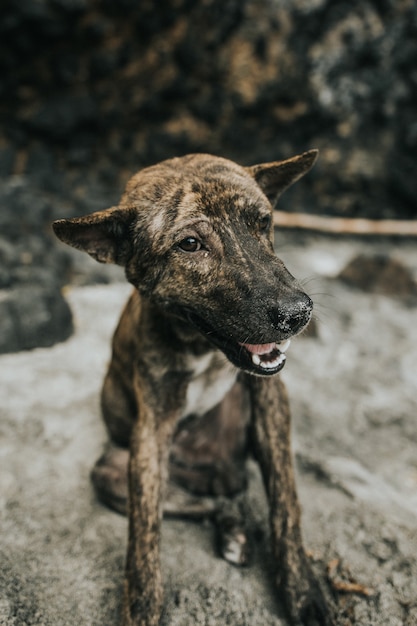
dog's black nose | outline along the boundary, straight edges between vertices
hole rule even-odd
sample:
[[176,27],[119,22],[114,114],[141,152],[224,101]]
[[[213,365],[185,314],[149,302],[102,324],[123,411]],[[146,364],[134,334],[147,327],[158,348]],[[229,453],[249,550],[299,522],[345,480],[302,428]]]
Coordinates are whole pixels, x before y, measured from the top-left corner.
[[307,294],[300,292],[295,296],[279,303],[268,311],[268,314],[274,327],[278,330],[282,332],[284,336],[292,336],[301,330],[310,320],[313,308],[313,303]]

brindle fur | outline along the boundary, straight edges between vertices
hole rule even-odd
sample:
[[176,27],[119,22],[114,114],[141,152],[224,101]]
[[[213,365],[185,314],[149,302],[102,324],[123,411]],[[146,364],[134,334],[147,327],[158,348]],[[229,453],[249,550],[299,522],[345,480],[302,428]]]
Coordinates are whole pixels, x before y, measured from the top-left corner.
[[[87,252],[99,261],[123,264],[128,279],[136,288],[126,306],[114,336],[112,358],[102,390],[102,411],[112,445],[96,465],[92,475],[98,492],[113,508],[124,511],[128,494],[129,533],[122,614],[122,626],[157,626],[163,603],[159,551],[160,523],[169,470],[175,481],[197,493],[230,495],[242,489],[245,483],[245,455],[251,451],[259,462],[269,502],[272,549],[276,566],[275,581],[293,624],[333,624],[332,613],[315,579],[301,541],[300,516],[290,450],[290,414],[284,386],[275,371],[264,371],[240,344],[278,343],[300,332],[311,317],[311,302],[273,252],[272,206],[283,191],[308,171],[316,160],[317,151],[311,151],[288,160],[244,168],[228,160],[207,155],[190,155],[144,169],[132,178],[118,206],[84,217],[54,222],[55,233],[63,241]],[[218,523],[233,528],[233,518],[219,511]]]

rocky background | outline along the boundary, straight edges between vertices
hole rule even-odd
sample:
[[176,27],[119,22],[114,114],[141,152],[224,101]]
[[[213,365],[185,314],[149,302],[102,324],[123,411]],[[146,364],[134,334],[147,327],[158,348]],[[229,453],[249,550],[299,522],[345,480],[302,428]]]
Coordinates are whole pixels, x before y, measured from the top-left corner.
[[[411,0],[336,1],[332,0],[160,0],[119,0],[2,0],[0,30],[0,351],[4,352],[50,344],[71,334],[71,315],[59,288],[76,278],[75,256],[53,241],[49,223],[56,218],[92,212],[116,203],[127,178],[139,168],[171,156],[205,150],[234,159],[244,164],[284,158],[313,146],[321,149],[320,163],[304,182],[284,196],[280,208],[344,216],[411,218],[416,215],[417,178],[414,173],[417,145],[417,5]],[[83,281],[110,281],[107,270],[82,268]]]

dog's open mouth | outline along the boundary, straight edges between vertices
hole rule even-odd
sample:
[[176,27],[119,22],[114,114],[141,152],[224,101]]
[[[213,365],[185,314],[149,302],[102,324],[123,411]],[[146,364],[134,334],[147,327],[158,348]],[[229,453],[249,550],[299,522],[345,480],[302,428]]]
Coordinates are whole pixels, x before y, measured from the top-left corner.
[[290,339],[284,341],[279,343],[253,344],[243,343],[239,343],[242,349],[246,351],[250,357],[252,362],[255,367],[265,371],[265,373],[274,373],[280,370],[284,366],[286,358],[285,353],[289,347],[291,342]]
[[290,339],[286,339],[280,342],[276,342],[257,344],[243,343],[222,335],[213,329],[213,327],[200,317],[188,311],[187,317],[190,322],[201,332],[206,336],[208,340],[222,350],[229,360],[240,369],[252,373],[263,376],[267,376],[275,374],[281,370],[284,366],[286,359],[285,353],[290,345]]

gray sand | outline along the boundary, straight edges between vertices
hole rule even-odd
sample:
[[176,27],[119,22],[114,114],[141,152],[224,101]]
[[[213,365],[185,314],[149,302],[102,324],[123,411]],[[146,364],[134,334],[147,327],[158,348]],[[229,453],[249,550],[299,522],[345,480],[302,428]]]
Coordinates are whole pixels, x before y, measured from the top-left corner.
[[[331,279],[359,249],[379,250],[383,244],[362,244],[308,237],[303,244],[287,244],[282,255],[296,276],[319,276],[306,285],[317,303],[319,337],[294,339],[282,376],[289,387],[293,410],[294,440],[305,540],[317,571],[325,578],[327,564],[338,558],[341,582],[356,582],[372,594],[339,593],[340,624],[414,626],[417,622],[417,338],[416,309],[398,299],[353,291]],[[76,318],[76,333],[70,340],[54,347],[0,357],[1,406],[0,411],[0,626],[110,626],[116,624],[120,603],[127,525],[126,519],[102,507],[94,498],[88,474],[106,439],[99,415],[98,393],[109,355],[110,338],[119,312],[130,288],[121,282],[107,286],[73,287],[67,294]],[[162,551],[166,604],[163,625],[182,626],[275,626],[287,624],[270,584],[265,502],[256,467],[251,465],[249,517],[255,544],[254,562],[250,568],[238,569],[216,557],[212,524],[167,520],[163,524]],[[391,247],[393,254],[417,272],[417,248],[414,243]]]

